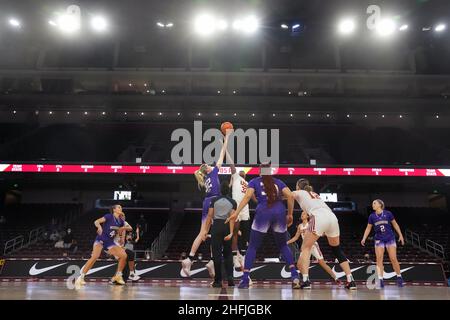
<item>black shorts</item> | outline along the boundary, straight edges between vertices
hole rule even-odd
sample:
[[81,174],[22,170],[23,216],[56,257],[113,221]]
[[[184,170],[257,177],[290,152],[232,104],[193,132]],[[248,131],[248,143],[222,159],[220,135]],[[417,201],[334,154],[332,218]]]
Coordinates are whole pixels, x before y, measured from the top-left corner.
[[250,220],[239,221],[239,230],[241,231],[241,235],[239,238],[239,247],[241,250],[245,250],[247,248],[247,244],[249,241],[251,224]]
[[134,261],[135,259],[135,253],[134,251],[129,249],[125,249],[125,251],[127,255],[127,260],[130,261]]

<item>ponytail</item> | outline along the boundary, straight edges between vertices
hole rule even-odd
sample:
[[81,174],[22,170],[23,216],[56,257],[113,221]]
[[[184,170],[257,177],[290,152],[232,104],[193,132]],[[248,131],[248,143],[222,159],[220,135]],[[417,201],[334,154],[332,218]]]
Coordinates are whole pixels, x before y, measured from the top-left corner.
[[266,193],[268,201],[267,202],[269,208],[278,198],[278,192],[276,187],[275,186],[275,182],[272,176],[270,175],[262,175],[262,179],[265,193]]
[[199,169],[195,171],[194,175],[196,179],[199,191],[205,187],[204,183],[205,184],[206,169],[206,165],[204,164],[202,164]]
[[313,191],[313,187],[311,186],[309,181],[306,179],[299,179],[297,182],[297,189],[302,190],[309,192],[311,192]]
[[204,189],[204,180],[205,176],[203,174],[200,170],[196,170],[198,171],[195,171],[194,175],[197,181],[198,188],[200,191],[203,187]]

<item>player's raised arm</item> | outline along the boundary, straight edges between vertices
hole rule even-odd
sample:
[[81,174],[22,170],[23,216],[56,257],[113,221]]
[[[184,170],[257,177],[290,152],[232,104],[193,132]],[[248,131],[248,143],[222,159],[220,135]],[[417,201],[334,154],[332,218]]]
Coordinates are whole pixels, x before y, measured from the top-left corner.
[[229,185],[229,187],[232,187],[233,181],[233,176],[236,172],[236,168],[232,158],[227,149],[226,151],[226,155],[228,163],[230,164],[231,174]]
[[216,163],[216,166],[220,169],[223,163],[224,157],[225,159],[225,154],[227,149],[228,143],[229,138],[232,132],[229,129],[225,136],[224,143],[223,143],[221,151],[218,159]]

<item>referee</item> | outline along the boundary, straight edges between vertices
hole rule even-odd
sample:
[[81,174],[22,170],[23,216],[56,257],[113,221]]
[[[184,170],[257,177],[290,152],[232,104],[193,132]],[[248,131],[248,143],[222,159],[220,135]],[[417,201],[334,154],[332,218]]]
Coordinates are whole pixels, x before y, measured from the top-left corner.
[[[234,286],[233,268],[233,264],[231,244],[231,240],[233,233],[234,225],[234,221],[230,221],[229,225],[225,224],[226,219],[233,214],[237,207],[237,202],[228,196],[230,191],[228,182],[223,182],[221,185],[221,196],[215,197],[211,202],[207,218],[206,225],[213,221],[211,229],[211,243],[215,272],[215,277],[211,287],[217,288],[222,287],[222,256],[225,266],[226,276],[229,288],[230,287]],[[206,239],[206,233],[202,236]]]

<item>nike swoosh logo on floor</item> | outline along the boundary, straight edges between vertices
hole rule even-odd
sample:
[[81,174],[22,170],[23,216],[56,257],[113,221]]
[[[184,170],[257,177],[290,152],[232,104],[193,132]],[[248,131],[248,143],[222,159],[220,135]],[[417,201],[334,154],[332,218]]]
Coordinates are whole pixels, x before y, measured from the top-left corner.
[[[391,272],[387,273],[388,272],[384,272],[383,277],[383,278],[387,280],[388,279],[390,279],[396,276],[396,273],[395,272]],[[415,267],[407,267],[409,268],[401,269],[400,271],[401,275],[404,271],[405,272]]]
[[[234,270],[233,275],[236,278],[242,277],[243,273],[242,271],[238,271]],[[264,265],[262,266],[256,267],[251,269],[250,273],[257,270],[262,268],[266,266]]]
[[[288,273],[285,269],[285,267],[283,267],[281,271],[281,277],[284,278],[291,278],[291,275],[290,270]],[[316,266],[314,265],[315,266],[310,266],[309,269],[313,268]],[[296,270],[298,274],[300,274],[299,270]]]
[[114,264],[111,264],[104,266],[90,269],[86,275],[89,275],[102,270],[110,267],[116,265],[116,263],[112,263]]
[[[191,270],[190,272],[190,276],[194,275],[206,270],[208,268],[204,267],[202,268],[200,268],[195,270]],[[189,277],[189,276],[184,273],[182,268],[182,270],[180,270],[180,276],[184,278]]]
[[[335,265],[332,269],[333,273],[336,275],[336,279],[338,279],[344,277],[346,275],[345,272],[336,272],[335,267]],[[366,266],[361,266],[353,269],[351,269],[351,273],[353,273],[355,271],[365,267]]]
[[162,267],[166,265],[167,264],[163,264],[163,265],[156,266],[140,270],[136,270],[135,273],[135,274],[139,276],[141,275],[149,272]]
[[46,272],[61,266],[67,264],[67,262],[48,267],[37,269],[36,266],[39,263],[35,263],[31,268],[29,271],[29,275],[38,275]]

